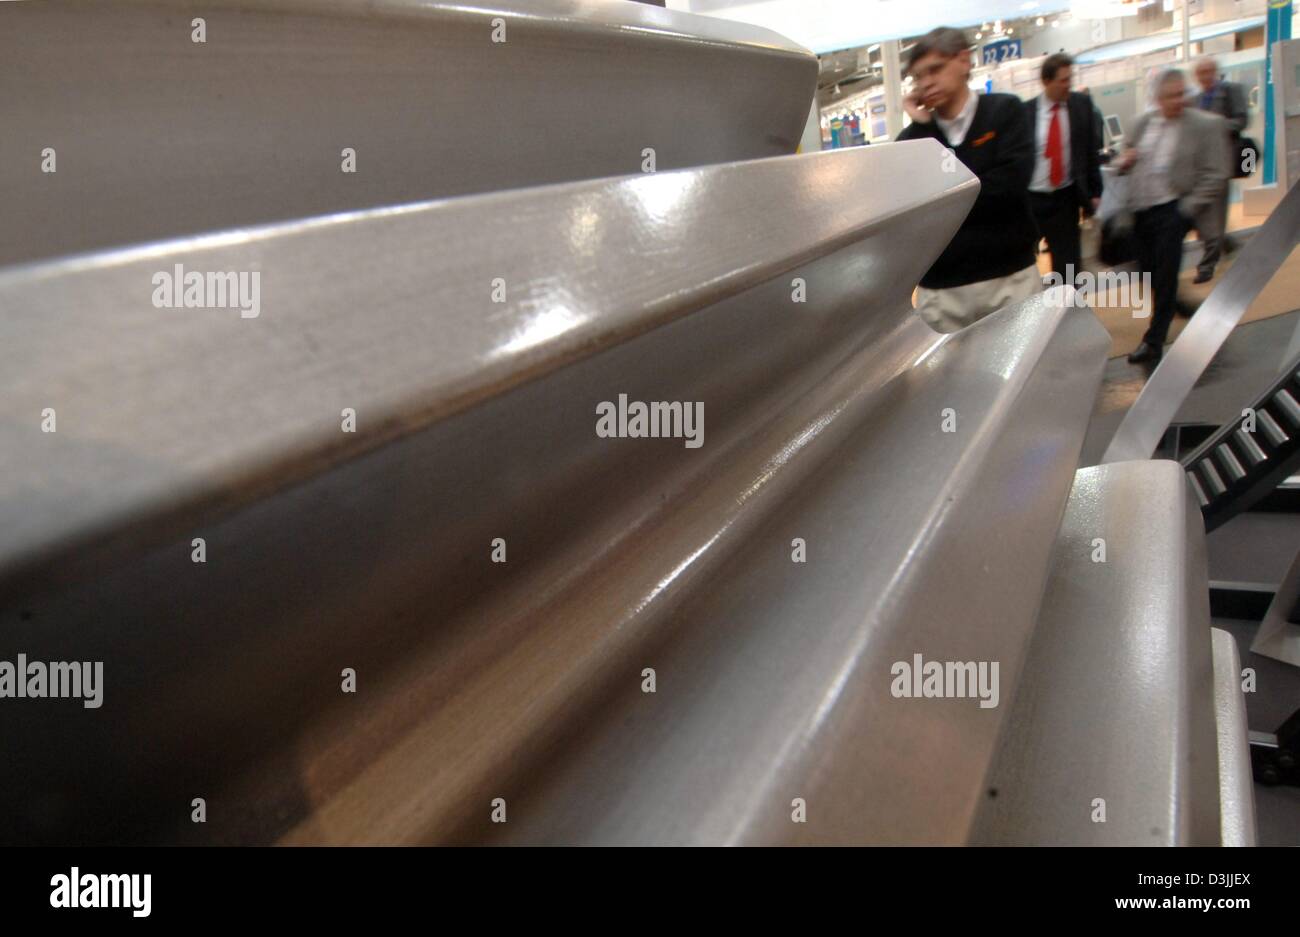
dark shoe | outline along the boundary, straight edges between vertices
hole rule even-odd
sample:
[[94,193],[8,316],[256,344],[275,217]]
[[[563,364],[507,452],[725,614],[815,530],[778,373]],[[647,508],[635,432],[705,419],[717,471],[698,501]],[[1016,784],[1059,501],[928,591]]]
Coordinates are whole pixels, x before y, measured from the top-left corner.
[[1213,269],[1198,269],[1197,273],[1193,280],[1193,284],[1201,284],[1210,281],[1214,275]]
[[1163,349],[1154,346],[1143,341],[1127,358],[1128,362],[1132,363],[1153,362],[1158,361],[1162,358]]
[[1181,318],[1190,318],[1196,312],[1198,307],[1193,307],[1189,305],[1181,300],[1175,300],[1175,315]]

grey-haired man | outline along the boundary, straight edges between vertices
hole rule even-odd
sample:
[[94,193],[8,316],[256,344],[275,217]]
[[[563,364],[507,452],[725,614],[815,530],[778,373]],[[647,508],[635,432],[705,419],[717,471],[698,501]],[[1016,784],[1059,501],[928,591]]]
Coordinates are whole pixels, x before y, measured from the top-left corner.
[[1159,361],[1175,311],[1183,240],[1194,219],[1220,198],[1228,177],[1223,118],[1186,107],[1185,81],[1181,72],[1171,68],[1160,75],[1156,85],[1157,109],[1143,114],[1136,121],[1119,164],[1119,172],[1131,173],[1129,202],[1134,211],[1134,231],[1140,269],[1151,274],[1154,303],[1150,325],[1139,346],[1128,358],[1129,362]]

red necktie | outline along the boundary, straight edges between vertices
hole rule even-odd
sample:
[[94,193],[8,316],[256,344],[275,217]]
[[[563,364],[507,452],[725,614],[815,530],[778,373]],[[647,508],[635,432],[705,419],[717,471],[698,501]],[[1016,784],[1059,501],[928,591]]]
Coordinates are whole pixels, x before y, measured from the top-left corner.
[[1058,117],[1060,103],[1052,105],[1052,111],[1047,141],[1044,153],[1050,162],[1050,182],[1053,188],[1059,188],[1064,179],[1063,156],[1061,142],[1061,135]]

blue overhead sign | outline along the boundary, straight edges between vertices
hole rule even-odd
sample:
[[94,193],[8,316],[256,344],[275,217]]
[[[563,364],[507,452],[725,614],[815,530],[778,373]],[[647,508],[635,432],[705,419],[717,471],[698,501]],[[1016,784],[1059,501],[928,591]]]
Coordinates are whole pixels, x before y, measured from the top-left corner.
[[990,43],[982,46],[982,64],[988,65],[1022,58],[1022,47],[1020,39],[1009,39]]

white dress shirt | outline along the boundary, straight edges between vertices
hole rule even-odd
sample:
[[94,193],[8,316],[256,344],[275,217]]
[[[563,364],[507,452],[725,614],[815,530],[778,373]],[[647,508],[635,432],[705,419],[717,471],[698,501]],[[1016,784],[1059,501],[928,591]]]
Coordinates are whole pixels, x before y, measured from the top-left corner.
[[935,113],[934,118],[950,144],[954,148],[962,144],[970,128],[975,114],[977,103],[977,95],[968,89],[968,97],[961,110],[955,118],[948,120]]
[[1168,175],[1181,131],[1181,120],[1170,121],[1159,113],[1153,113],[1138,143],[1138,160],[1134,168],[1132,207],[1137,210],[1153,207],[1173,200],[1177,197],[1170,184]]
[[1029,187],[1031,191],[1049,193],[1072,183],[1071,167],[1070,130],[1067,103],[1060,103],[1057,117],[1061,141],[1063,176],[1060,186],[1052,186],[1051,181],[1051,163],[1046,154],[1046,150],[1051,123],[1053,103],[1045,94],[1040,94],[1037,99],[1035,142],[1036,142],[1036,156],[1034,172]]

